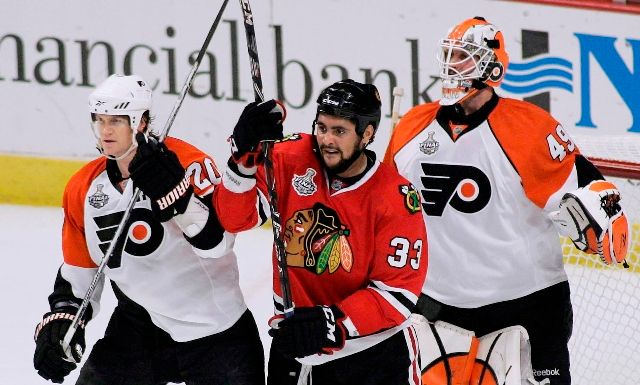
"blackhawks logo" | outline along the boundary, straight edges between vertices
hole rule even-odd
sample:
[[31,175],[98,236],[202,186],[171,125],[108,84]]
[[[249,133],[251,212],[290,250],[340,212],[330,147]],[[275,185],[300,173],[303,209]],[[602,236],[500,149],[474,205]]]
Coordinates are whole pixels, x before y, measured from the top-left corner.
[[418,194],[414,187],[410,184],[408,185],[400,185],[399,188],[400,193],[404,196],[404,200],[405,206],[411,214],[414,214],[421,211],[420,203],[420,199]]
[[298,210],[286,221],[284,232],[285,247],[287,266],[302,267],[319,275],[326,270],[333,274],[340,266],[349,273],[353,265],[353,254],[348,240],[347,239],[351,231],[341,224],[336,212],[332,209],[317,202],[312,208]]

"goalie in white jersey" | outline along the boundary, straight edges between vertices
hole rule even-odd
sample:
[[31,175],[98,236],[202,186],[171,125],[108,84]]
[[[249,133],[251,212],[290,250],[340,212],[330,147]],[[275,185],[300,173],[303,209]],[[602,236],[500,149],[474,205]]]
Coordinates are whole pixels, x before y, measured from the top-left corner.
[[[42,377],[60,384],[77,363],[66,361],[60,342],[71,324],[100,262],[133,195],[134,187],[139,187],[143,193],[135,204],[122,236],[104,271],[110,280],[118,302],[103,338],[98,340],[80,373],[77,384],[106,384],[153,385],[171,382],[191,384],[264,384],[264,355],[254,318],[246,306],[239,286],[236,256],[233,251],[234,237],[220,226],[209,196],[221,180],[212,158],[188,143],[170,137],[160,144],[150,129],[151,90],[140,76],[111,75],[89,97],[90,111],[98,148],[103,156],[85,165],[68,181],[63,198],[64,220],[62,233],[63,263],[58,271],[53,291],[49,297],[50,309],[36,329],[34,365]],[[84,330],[87,322],[98,312],[103,280],[94,293],[90,305],[71,342],[74,359],[78,363],[85,347]]]
[[[580,152],[566,131],[549,113],[527,102],[499,97],[494,91],[504,77],[509,62],[502,34],[495,26],[478,17],[464,21],[451,29],[447,37],[441,40],[438,58],[442,83],[441,101],[416,106],[403,117],[392,136],[385,159],[420,190],[424,218],[429,228],[430,273],[418,302],[418,311],[430,321],[440,320],[469,330],[480,336],[514,325],[522,325],[530,337],[532,373],[539,382],[547,378],[553,385],[570,383],[568,342],[572,328],[572,305],[555,223],[581,250],[598,254],[607,263],[622,262],[626,256],[628,224],[619,204],[620,194]],[[430,361],[422,345],[424,383],[437,383],[430,376],[442,367],[442,362]],[[470,375],[472,371],[462,369],[456,375]],[[499,383],[520,383],[521,377],[511,382],[501,379]],[[471,353],[471,366],[476,357]]]

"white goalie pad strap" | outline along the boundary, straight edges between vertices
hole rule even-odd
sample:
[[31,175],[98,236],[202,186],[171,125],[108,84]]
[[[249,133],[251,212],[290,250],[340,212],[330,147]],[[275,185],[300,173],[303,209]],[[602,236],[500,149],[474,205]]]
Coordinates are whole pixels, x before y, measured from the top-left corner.
[[256,184],[256,179],[242,176],[227,168],[224,173],[222,180],[223,185],[230,191],[236,193],[243,193],[251,190]]
[[208,220],[209,214],[209,208],[197,198],[193,195],[191,195],[188,205],[184,213],[174,216],[174,221],[187,237],[192,238],[201,232]]
[[497,379],[497,384],[512,385],[540,385],[545,383],[545,381],[539,383],[534,380],[531,362],[531,352],[528,334],[522,326],[511,326],[488,334],[479,338],[480,342],[479,344],[476,365],[471,379],[472,383],[482,383],[482,376],[491,376]]
[[442,385],[455,384],[469,384],[478,346],[478,340],[473,332],[442,321],[430,322],[423,316],[418,314],[412,314],[410,318],[414,325],[417,335],[420,349],[422,380],[424,384]]
[[578,249],[589,253],[598,254],[603,262],[609,264],[614,261],[622,263],[625,259],[629,249],[628,234],[630,233],[629,224],[625,215],[619,204],[620,194],[613,184],[607,181],[599,180],[564,195],[558,210],[550,213],[549,217],[553,222],[560,234],[569,237]]

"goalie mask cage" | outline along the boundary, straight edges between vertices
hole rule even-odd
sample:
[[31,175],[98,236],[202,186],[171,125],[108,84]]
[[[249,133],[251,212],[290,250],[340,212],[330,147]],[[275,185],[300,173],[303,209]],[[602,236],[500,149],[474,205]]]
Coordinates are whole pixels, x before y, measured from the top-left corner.
[[574,326],[570,342],[572,383],[578,385],[640,385],[640,135],[630,134],[616,137],[602,136],[574,136],[575,141],[581,152],[595,164],[605,176],[617,186],[621,194],[621,204],[630,223],[631,231],[630,252],[627,256],[628,269],[621,264],[607,265],[601,262],[598,256],[583,253],[576,249],[568,238],[561,239],[565,268],[569,277],[574,314]]

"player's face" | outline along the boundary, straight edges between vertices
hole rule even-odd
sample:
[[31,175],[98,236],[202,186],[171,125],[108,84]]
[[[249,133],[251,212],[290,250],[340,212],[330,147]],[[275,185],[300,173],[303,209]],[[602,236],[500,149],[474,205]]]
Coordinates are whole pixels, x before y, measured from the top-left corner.
[[475,62],[472,56],[470,56],[468,51],[462,49],[456,48],[452,48],[451,55],[449,67],[449,75],[455,75],[459,74],[463,76],[467,75],[474,71],[475,67]]
[[319,113],[315,127],[315,133],[320,153],[326,167],[330,170],[338,169],[350,159],[361,145],[362,139],[356,132],[356,125],[352,121],[343,118]]
[[125,153],[130,147],[132,143],[132,130],[127,116],[96,114],[95,119],[93,123],[94,129],[99,138],[104,154],[117,157]]

